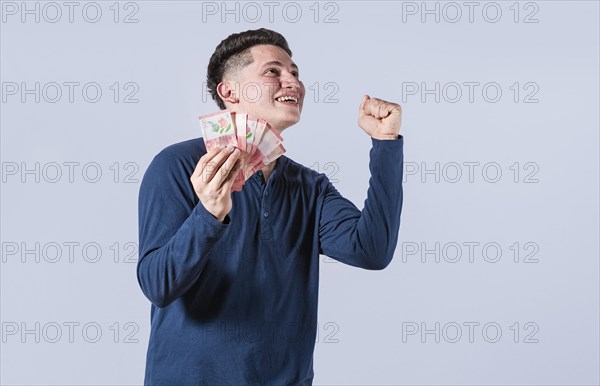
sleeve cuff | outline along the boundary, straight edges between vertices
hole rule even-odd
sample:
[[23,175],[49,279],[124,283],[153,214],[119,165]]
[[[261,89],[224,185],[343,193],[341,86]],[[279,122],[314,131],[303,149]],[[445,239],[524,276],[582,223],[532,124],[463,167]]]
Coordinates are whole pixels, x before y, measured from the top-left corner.
[[221,224],[202,204],[199,201],[194,210],[195,210],[197,215],[211,226],[218,228],[225,228],[231,223],[231,219],[228,213]]
[[403,143],[403,136],[399,134],[398,134],[396,139],[395,140],[389,139],[386,140],[378,139],[371,137],[373,147],[382,146],[395,146],[402,145]]

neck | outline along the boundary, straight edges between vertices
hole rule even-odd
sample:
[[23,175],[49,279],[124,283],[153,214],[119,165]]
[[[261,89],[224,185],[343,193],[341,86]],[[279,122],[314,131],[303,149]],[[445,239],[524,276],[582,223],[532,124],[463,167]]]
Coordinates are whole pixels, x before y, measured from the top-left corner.
[[274,169],[276,164],[276,161],[274,161],[267,165],[264,165],[262,169],[261,170],[263,174],[265,181],[266,182],[267,182],[269,177]]

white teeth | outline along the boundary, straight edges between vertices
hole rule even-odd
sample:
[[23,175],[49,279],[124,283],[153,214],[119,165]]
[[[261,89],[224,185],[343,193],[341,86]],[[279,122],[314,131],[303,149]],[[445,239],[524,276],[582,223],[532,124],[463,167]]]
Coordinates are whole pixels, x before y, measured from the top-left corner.
[[275,100],[282,102],[291,101],[295,103],[299,103],[297,102],[297,98],[289,96],[283,96],[278,98]]

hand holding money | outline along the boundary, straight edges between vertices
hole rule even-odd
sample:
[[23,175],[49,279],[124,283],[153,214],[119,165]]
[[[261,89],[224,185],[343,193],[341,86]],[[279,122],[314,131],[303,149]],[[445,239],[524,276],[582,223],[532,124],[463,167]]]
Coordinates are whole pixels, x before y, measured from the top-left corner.
[[401,109],[400,105],[375,98],[371,98],[366,94],[362,100],[359,109],[359,113],[358,124],[367,134],[376,139],[397,139],[401,123]]
[[237,161],[241,152],[232,146],[228,147],[216,147],[201,157],[190,179],[196,193],[202,204],[219,222],[223,222],[224,218],[232,210],[231,190],[235,177],[239,170],[241,164]]
[[205,146],[208,152],[220,146],[232,146],[237,148],[240,153],[239,158],[239,165],[231,188],[231,192],[241,191],[245,181],[266,164],[274,161],[286,151],[282,144],[283,138],[273,130],[267,121],[243,113],[224,110],[213,114],[201,116],[200,120]]

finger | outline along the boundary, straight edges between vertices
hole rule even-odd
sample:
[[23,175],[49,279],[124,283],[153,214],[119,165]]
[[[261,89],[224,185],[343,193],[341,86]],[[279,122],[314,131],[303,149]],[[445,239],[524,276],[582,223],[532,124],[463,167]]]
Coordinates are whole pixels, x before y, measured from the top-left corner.
[[239,160],[235,162],[234,166],[229,174],[221,186],[222,191],[224,188],[226,192],[231,193],[231,189],[241,168],[242,162],[238,159]]
[[204,154],[199,160],[192,175],[192,177],[198,177],[201,175],[206,163],[213,159],[222,149],[223,147],[219,146]]
[[361,101],[359,108],[359,114],[364,114],[365,112],[365,106],[366,102],[371,98],[367,95],[364,95]]
[[235,149],[234,152],[230,153],[228,157],[224,163],[220,166],[212,179],[210,180],[209,185],[215,190],[219,190],[223,184],[227,179],[231,173],[233,168],[241,153],[240,149]]
[[222,165],[236,148],[230,145],[221,150],[213,159],[205,163],[201,176],[203,183],[209,183],[213,179]]
[[376,98],[372,98],[368,107],[368,114],[378,119],[386,118],[390,115],[394,108],[395,104]]
[[234,165],[232,169],[227,176],[224,181],[220,188],[221,190],[225,190],[225,192],[230,193],[231,193],[231,189],[241,169],[242,165],[241,159],[237,158],[239,159],[234,163]]
[[377,118],[384,118],[388,116],[389,114],[389,108],[388,110],[389,104],[385,103],[381,102],[383,103],[379,103],[377,111]]
[[402,111],[400,104],[394,103],[392,105],[392,108],[390,112],[390,116],[392,114],[396,114],[400,115]]
[[382,101],[382,102],[378,111],[379,113],[379,118],[385,118],[393,114],[399,114],[400,112],[400,107],[398,104],[389,102]]
[[365,104],[365,114],[376,118],[379,118],[379,112],[382,102],[383,101],[377,98],[369,98],[369,99]]

